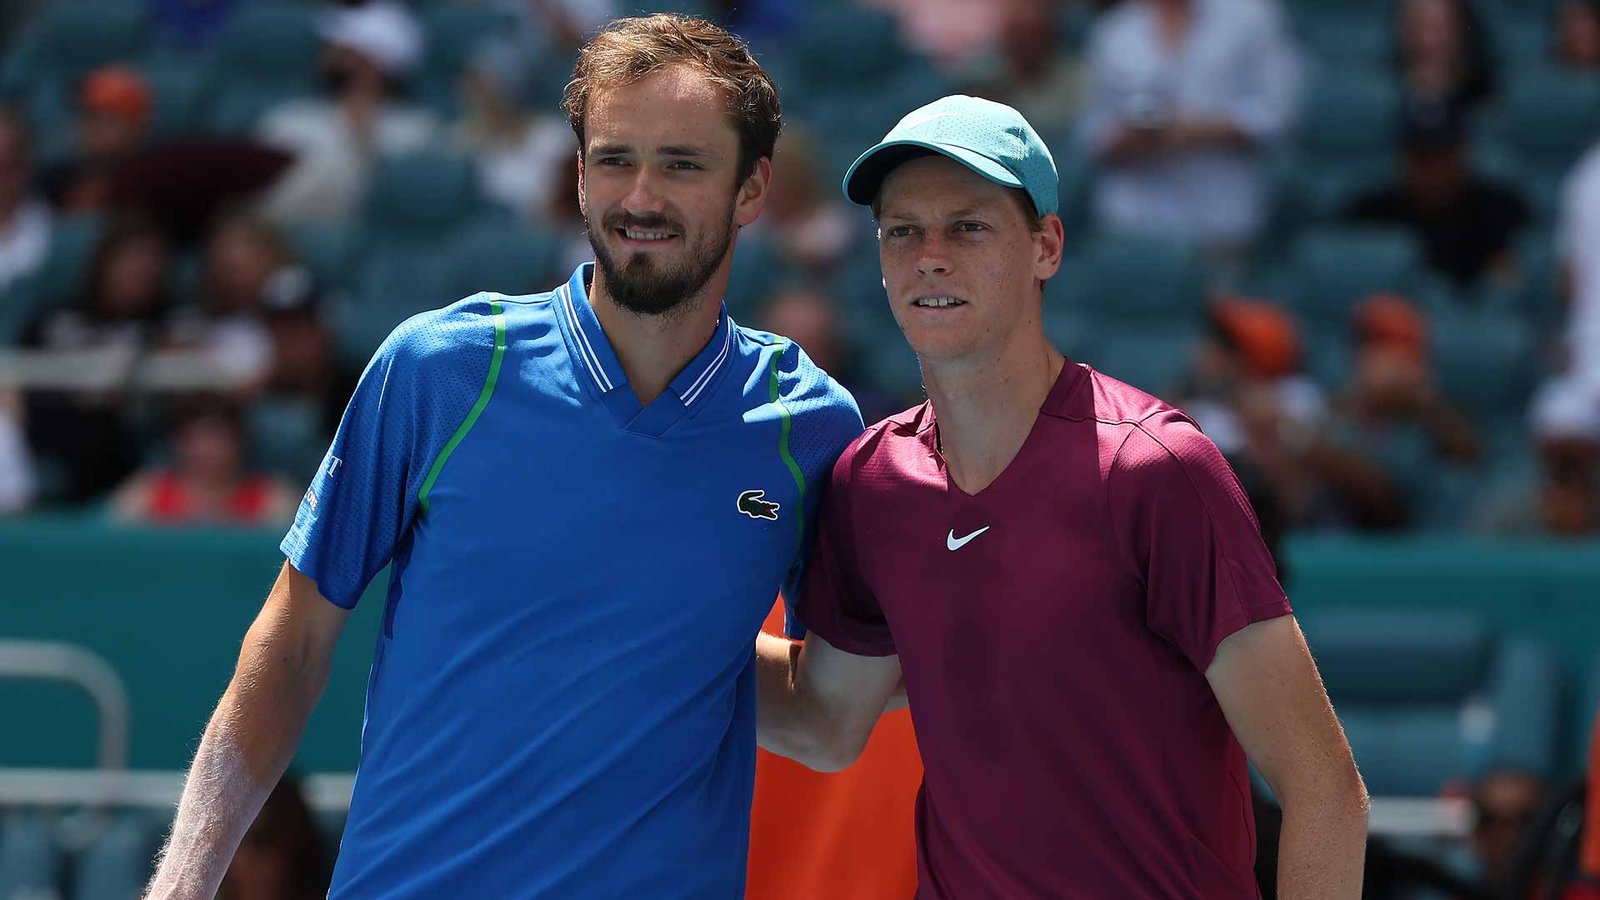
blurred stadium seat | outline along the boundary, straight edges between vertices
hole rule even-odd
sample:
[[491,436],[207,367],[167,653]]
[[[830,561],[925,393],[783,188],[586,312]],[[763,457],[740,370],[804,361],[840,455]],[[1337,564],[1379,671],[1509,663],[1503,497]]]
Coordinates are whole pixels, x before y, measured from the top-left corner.
[[263,114],[286,100],[313,93],[319,84],[317,61],[322,46],[313,28],[314,5],[283,0],[267,0],[242,6],[226,25],[207,76],[208,102],[203,121],[211,129],[222,134],[250,132]]
[[62,865],[61,854],[52,834],[53,818],[40,810],[15,809],[0,812],[0,897],[14,898],[27,897],[54,897]]
[[1377,795],[1434,796],[1449,782],[1479,775],[1492,766],[1514,766],[1547,776],[1556,771],[1561,703],[1560,674],[1548,651],[1531,640],[1497,638],[1483,619],[1466,612],[1435,611],[1341,610],[1301,614],[1307,638],[1370,791]]

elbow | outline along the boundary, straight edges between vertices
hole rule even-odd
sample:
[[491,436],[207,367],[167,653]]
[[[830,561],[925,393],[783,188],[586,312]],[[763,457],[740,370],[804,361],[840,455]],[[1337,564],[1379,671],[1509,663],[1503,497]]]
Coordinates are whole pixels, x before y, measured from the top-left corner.
[[846,769],[858,759],[864,746],[865,740],[856,740],[833,729],[808,729],[805,733],[789,734],[789,739],[767,749],[801,764],[814,771],[822,773],[834,773]]

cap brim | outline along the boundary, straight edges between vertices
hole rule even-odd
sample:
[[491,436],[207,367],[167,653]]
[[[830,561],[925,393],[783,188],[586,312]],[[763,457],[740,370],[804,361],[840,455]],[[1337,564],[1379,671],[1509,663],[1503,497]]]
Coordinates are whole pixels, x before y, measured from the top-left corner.
[[892,169],[908,159],[930,151],[954,160],[982,176],[1003,186],[1022,189],[1023,183],[1001,164],[965,147],[914,140],[896,140],[879,143],[865,152],[850,166],[843,180],[844,193],[851,202],[869,206],[877,194],[883,180]]

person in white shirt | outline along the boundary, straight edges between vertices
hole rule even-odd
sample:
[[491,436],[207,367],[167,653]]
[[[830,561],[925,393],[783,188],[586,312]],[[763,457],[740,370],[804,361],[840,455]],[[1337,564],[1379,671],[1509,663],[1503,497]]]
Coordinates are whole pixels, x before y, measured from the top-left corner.
[[1225,260],[1244,251],[1262,227],[1270,204],[1266,150],[1286,136],[1296,115],[1302,67],[1279,8],[1265,0],[1127,0],[1104,14],[1091,31],[1088,56],[1088,98],[1078,137],[1100,169],[1092,201],[1100,227],[1116,232],[1176,237],[1195,241]]
[[263,199],[262,213],[277,225],[340,220],[355,214],[363,200],[376,160],[384,156],[419,151],[439,145],[444,139],[443,125],[430,110],[398,100],[400,80],[422,60],[425,36],[410,12],[397,3],[380,0],[358,7],[323,11],[318,20],[317,29],[327,46],[322,64],[332,92],[331,96],[293,100],[269,112],[258,125],[258,135],[265,143],[295,153],[296,161]]
[[45,262],[49,248],[52,228],[52,218],[46,205],[31,194],[31,136],[20,114],[0,108],[0,296],[24,278],[39,270]]

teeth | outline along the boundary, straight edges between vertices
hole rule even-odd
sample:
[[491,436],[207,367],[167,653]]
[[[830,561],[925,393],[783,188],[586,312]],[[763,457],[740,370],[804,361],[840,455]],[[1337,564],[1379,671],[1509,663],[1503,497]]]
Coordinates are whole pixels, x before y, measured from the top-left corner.
[[930,298],[920,298],[914,301],[914,305],[923,307],[936,308],[941,308],[953,306],[961,304],[963,301],[953,297],[932,297]]
[[644,240],[648,241],[659,240],[663,240],[674,236],[669,232],[645,231],[625,228],[624,232],[627,237],[634,240]]

